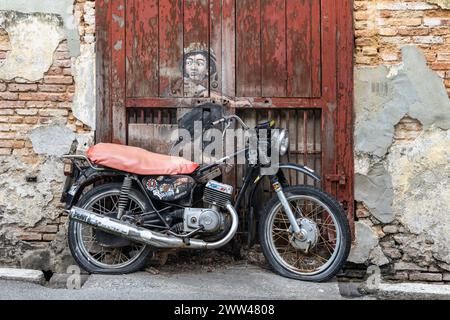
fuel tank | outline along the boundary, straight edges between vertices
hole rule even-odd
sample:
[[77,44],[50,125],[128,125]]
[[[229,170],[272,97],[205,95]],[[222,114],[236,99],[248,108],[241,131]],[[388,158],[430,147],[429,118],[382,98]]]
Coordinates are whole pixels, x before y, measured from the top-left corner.
[[176,175],[172,176],[150,176],[144,177],[142,181],[144,185],[146,190],[151,198],[163,201],[176,201],[185,198],[190,197],[192,191],[195,185],[195,181],[192,177],[184,175]]

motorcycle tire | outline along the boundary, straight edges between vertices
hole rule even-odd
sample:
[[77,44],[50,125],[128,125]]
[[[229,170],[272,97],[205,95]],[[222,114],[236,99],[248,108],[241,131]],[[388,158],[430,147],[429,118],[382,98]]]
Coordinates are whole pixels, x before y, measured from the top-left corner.
[[[81,223],[73,220],[69,220],[68,233],[68,237],[69,247],[73,257],[80,267],[90,273],[105,274],[126,274],[135,272],[141,270],[146,264],[147,258],[152,252],[150,246],[141,245],[141,249],[137,253],[128,263],[108,266],[96,260],[89,252],[82,241],[83,237],[80,230],[83,227]],[[79,201],[76,206],[89,210],[89,208],[96,200],[111,196],[117,197],[120,194],[122,183],[107,183],[93,188],[84,195]],[[150,205],[144,195],[138,191],[133,189],[128,192],[128,198],[137,203],[143,212],[147,212],[151,211]],[[120,255],[119,262],[121,257]]]
[[[261,216],[259,226],[259,232],[260,242],[264,256],[269,264],[276,273],[289,278],[306,281],[321,282],[329,280],[335,276],[340,270],[347,259],[351,248],[351,233],[348,221],[345,212],[338,202],[330,195],[319,189],[309,186],[301,185],[284,188],[284,192],[288,202],[301,200],[313,202],[322,205],[326,211],[321,211],[328,215],[336,226],[333,232],[333,241],[335,241],[335,250],[321,269],[317,270],[306,271],[297,266],[302,257],[298,258],[294,266],[290,265],[279,253],[275,244],[276,241],[280,242],[280,237],[274,239],[273,232],[273,228],[275,228],[275,218],[278,217],[280,211],[284,211],[277,196],[274,196],[267,204]],[[294,238],[289,238],[290,229],[285,230],[276,227],[276,232],[285,231],[286,233],[277,235],[282,237],[282,242],[288,243],[284,249],[286,255],[286,252],[298,255],[292,261],[296,259],[300,254],[308,257],[308,250],[304,251],[299,250],[292,245]],[[324,229],[320,229],[316,221],[317,233],[316,238],[322,237],[320,241],[326,242],[321,235]],[[284,222],[284,227],[290,225],[286,215],[285,220],[276,220]],[[310,226],[314,224],[307,222]],[[316,219],[320,222],[320,217]]]

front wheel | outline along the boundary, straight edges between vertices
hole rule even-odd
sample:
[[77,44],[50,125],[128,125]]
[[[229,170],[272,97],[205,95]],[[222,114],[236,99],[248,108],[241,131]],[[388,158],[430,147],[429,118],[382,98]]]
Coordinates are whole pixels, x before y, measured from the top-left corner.
[[329,280],[337,274],[345,262],[349,254],[351,243],[351,235],[348,221],[344,211],[337,201],[322,190],[308,186],[301,185],[284,188],[285,195],[301,230],[300,234],[294,235],[287,215],[277,196],[270,200],[262,214],[259,225],[259,233],[261,246],[265,257],[272,268],[282,276],[300,280],[321,282]]

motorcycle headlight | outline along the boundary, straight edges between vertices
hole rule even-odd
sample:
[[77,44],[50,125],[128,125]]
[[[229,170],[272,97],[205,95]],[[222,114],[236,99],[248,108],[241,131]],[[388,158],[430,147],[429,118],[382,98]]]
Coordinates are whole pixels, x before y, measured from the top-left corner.
[[287,131],[287,130],[282,129],[284,130],[277,129],[275,135],[273,135],[273,139],[272,141],[276,144],[272,146],[276,147],[275,148],[275,150],[278,150],[278,154],[280,157],[284,156],[287,152],[289,148],[289,135]]
[[287,130],[281,130],[278,137],[278,141],[279,153],[280,156],[284,156],[287,152],[289,148],[289,136]]

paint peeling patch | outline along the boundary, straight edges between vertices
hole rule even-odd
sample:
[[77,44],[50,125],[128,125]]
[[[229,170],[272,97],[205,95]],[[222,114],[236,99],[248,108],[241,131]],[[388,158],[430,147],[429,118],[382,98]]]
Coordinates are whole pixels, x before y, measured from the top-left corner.
[[426,2],[438,5],[440,8],[445,9],[450,9],[450,0],[429,0]]
[[393,187],[391,178],[388,172],[382,164],[378,163],[370,168],[369,172],[364,175],[357,173],[355,176],[355,200],[364,202],[374,216],[380,221],[384,223],[388,223],[394,221],[394,214],[392,209],[393,195]]
[[370,227],[361,222],[355,222],[355,235],[356,239],[355,244],[352,248],[348,260],[349,262],[358,263],[365,263],[369,259],[370,253],[378,244],[378,239],[374,232],[372,231]]
[[[402,50],[403,62],[393,67],[384,66],[357,68],[355,74],[355,197],[369,209],[367,216],[361,215],[356,229],[357,245],[352,258],[355,263],[373,263],[380,265],[388,263],[382,253],[393,259],[416,263],[424,268],[440,262],[450,263],[450,251],[448,246],[450,234],[450,174],[450,101],[442,79],[428,67],[423,53],[416,46],[404,46]],[[364,237],[372,237],[369,229],[382,240],[380,246],[373,246],[375,242],[368,242]],[[367,224],[367,228],[358,227],[360,223]],[[393,236],[386,236],[385,230],[388,234],[400,233]]]
[[75,59],[73,57],[73,68],[74,78],[77,89],[75,92],[72,110],[73,114],[75,117],[93,130],[95,130],[95,114],[96,98],[95,75],[95,44],[91,44],[87,45],[81,45],[80,56]]
[[124,41],[120,40],[116,42],[114,46],[114,49],[117,51],[121,50],[123,46],[123,42]]
[[33,147],[34,151],[38,154],[50,155],[55,156],[61,156],[68,153],[72,144],[76,138],[75,134],[71,130],[66,127],[55,125],[50,126],[40,127],[35,129],[31,132],[30,137]]
[[[408,144],[395,144],[391,149],[387,158],[388,166],[394,187],[394,211],[398,213],[398,219],[414,236],[414,242],[418,242],[415,247],[429,250],[436,259],[450,263],[450,223],[450,132],[437,129],[425,132]],[[413,244],[405,243],[407,247]],[[428,239],[434,239],[431,243]]]
[[123,18],[114,14],[111,16],[113,17],[113,21],[117,22],[119,24],[120,28],[123,28],[125,24],[125,22]]
[[11,51],[7,52],[6,59],[0,67],[0,79],[5,80],[11,80],[15,78],[21,78],[30,81],[36,81],[42,79],[45,72],[49,69],[53,62],[53,54],[59,44],[64,38],[64,33],[62,27],[63,22],[57,15],[36,13],[32,14],[24,14],[19,12],[9,11],[0,11],[0,26],[4,28],[8,34],[10,39]]
[[[55,208],[58,200],[58,193],[64,180],[63,169],[63,165],[62,160],[50,157],[41,159],[42,161],[35,165],[26,164],[16,157],[9,157],[0,160],[0,202],[3,206],[2,227],[9,225],[14,225],[18,227],[34,227],[44,219],[54,219],[60,215],[60,211]],[[29,183],[25,178],[29,176],[33,176],[37,177],[38,183]]]
[[402,48],[403,64],[390,68],[383,66],[372,68],[356,68],[355,99],[355,153],[360,154],[367,154],[382,157],[386,154],[394,139],[395,127],[406,115],[421,122],[425,131],[433,125],[443,129],[450,129],[450,101],[441,78],[433,71],[428,68],[425,58],[422,52],[414,46],[406,46]]
[[59,1],[51,0],[0,0],[0,10],[19,12],[25,14],[34,14],[39,13],[56,15],[61,18],[64,37],[67,39],[70,52],[72,57],[75,57],[79,55],[80,47],[80,38],[78,32],[78,27],[75,22],[74,15],[74,0],[57,0]]

